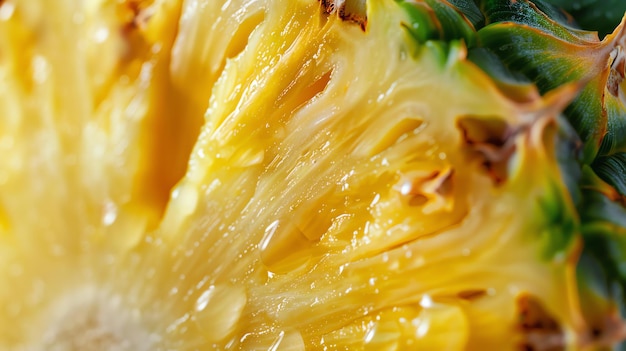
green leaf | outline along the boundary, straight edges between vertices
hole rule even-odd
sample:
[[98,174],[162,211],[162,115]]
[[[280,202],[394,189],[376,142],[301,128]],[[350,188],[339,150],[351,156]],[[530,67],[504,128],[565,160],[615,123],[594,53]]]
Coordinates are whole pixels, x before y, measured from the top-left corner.
[[589,55],[596,48],[574,44],[558,39],[553,35],[535,28],[508,22],[491,24],[482,29],[478,33],[480,44],[492,50],[510,70],[521,73],[536,83],[542,94],[567,83],[580,81],[591,80],[566,111],[567,118],[578,133],[584,143],[584,161],[590,163],[598,152],[607,127],[607,118],[602,105],[602,96],[604,89],[602,78],[594,67],[598,66],[595,56]]
[[592,165],[592,167],[596,174],[603,180],[609,184],[622,196],[626,196],[626,153],[622,152],[623,153],[617,153],[610,156],[606,156],[597,158]]
[[[583,232],[602,232],[606,234],[626,236],[626,208],[617,202],[613,201],[603,194],[596,191],[588,191],[583,192],[584,204],[580,211],[581,219],[583,226]],[[626,255],[622,258],[626,261]]]
[[574,242],[574,238],[578,236],[578,231],[579,225],[578,220],[563,195],[562,188],[559,184],[553,184],[539,200],[539,216],[543,217],[542,232],[538,234],[543,245],[543,251],[542,255],[545,260],[559,259],[566,256],[567,252],[571,250]]
[[534,28],[568,42],[574,43],[599,42],[596,32],[583,31],[575,27],[571,17],[548,3],[536,0],[531,2],[527,0],[510,1],[494,0],[484,0],[480,1],[487,24],[494,23],[510,22],[520,24]]
[[475,31],[472,22],[460,11],[448,2],[439,0],[425,0],[421,1],[397,1],[400,7],[404,9],[410,19],[410,23],[402,24],[417,42],[422,44],[429,40],[439,40],[448,42],[459,39],[463,39],[467,43],[472,43],[475,39]]
[[511,71],[500,61],[499,57],[489,50],[484,48],[471,48],[468,53],[468,59],[475,64],[492,78],[501,91],[508,95],[507,96],[516,101],[522,102],[531,101],[540,95],[536,87],[527,77],[520,73]]
[[[606,309],[600,315],[610,315],[612,306],[616,307],[622,316],[626,314],[626,208],[613,188],[596,175],[590,167],[584,166],[581,182],[582,195],[583,199],[578,209],[582,223],[580,228],[583,239],[583,248],[577,269],[579,289],[581,296],[588,305],[584,307],[588,315],[598,314],[597,309]],[[614,328],[606,323],[611,321],[604,318],[595,325],[603,333],[602,326],[609,331]],[[598,295],[606,299],[606,303],[598,303]]]
[[466,43],[473,43],[475,36],[475,31],[471,21],[466,18],[459,10],[446,1],[436,0],[425,0],[435,13],[436,16],[442,30],[442,39],[448,41],[459,39],[464,39]]
[[460,0],[448,0],[448,3],[455,7],[464,14],[466,18],[470,21],[475,28],[479,28],[483,27],[485,23],[485,19],[483,14],[480,9],[474,1]]
[[590,30],[598,31],[601,36],[611,33],[614,28],[618,25],[622,17],[626,11],[626,1],[620,0],[546,0],[551,3],[565,10],[570,13],[581,27]]
[[[626,242],[623,237],[611,237],[598,233],[587,233],[584,242],[584,249],[579,259],[577,267],[577,277],[580,297],[584,303],[581,307],[588,323],[592,323],[593,328],[600,335],[606,335],[619,328],[617,324],[622,322],[617,318],[613,319],[606,317],[617,314],[622,316],[626,315],[626,301],[625,297],[626,283],[623,266],[623,260],[626,249]],[[616,344],[614,350],[622,350],[626,343]]]
[[577,133],[564,117],[560,116],[557,120],[558,124],[558,131],[556,136],[555,149],[555,153],[561,176],[562,181],[568,191],[573,204],[577,207],[581,204],[582,198],[580,187],[580,182],[583,175],[581,167],[581,142]]
[[[584,235],[585,232],[602,232],[608,235],[613,236],[617,235],[626,237],[626,204],[623,197],[620,194],[611,184],[606,182],[589,166],[584,166],[582,170],[582,176],[580,186],[583,198],[578,210],[580,215]],[[600,159],[596,167],[603,170],[603,174],[611,179],[615,179],[619,178],[619,174],[612,173],[610,169],[605,166],[610,165],[622,167],[625,165],[620,163],[621,157],[609,157]],[[626,255],[624,258],[626,263]]]
[[410,23],[403,23],[403,25],[407,31],[416,42],[422,44],[429,40],[438,39],[440,36],[432,9],[424,3],[418,2],[413,2],[399,1],[399,5],[407,14],[410,20]]
[[[608,127],[607,125],[607,134],[604,136],[600,150],[600,154],[605,155],[609,155],[618,152],[626,152],[626,99],[615,96],[607,89],[603,97],[606,111]],[[622,84],[621,93],[626,96],[626,79]]]
[[609,155],[613,153],[626,151],[626,80],[624,80],[626,61],[626,53],[624,47],[626,40],[626,24],[624,23],[610,36],[600,43],[596,36],[582,31],[578,31],[548,17],[554,10],[544,4],[540,6],[527,1],[506,1],[486,0],[483,4],[486,16],[488,22],[494,22],[479,30],[477,45],[491,49],[511,71],[518,71],[536,83],[542,94],[568,83],[585,81],[586,85],[580,94],[565,111],[567,118],[578,133],[584,143],[584,163],[590,164],[597,155]]

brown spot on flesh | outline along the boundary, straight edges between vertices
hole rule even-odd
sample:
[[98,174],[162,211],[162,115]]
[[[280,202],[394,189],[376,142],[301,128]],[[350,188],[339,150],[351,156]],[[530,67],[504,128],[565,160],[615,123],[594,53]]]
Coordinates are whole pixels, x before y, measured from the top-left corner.
[[488,294],[487,293],[484,289],[477,289],[473,290],[467,290],[459,292],[457,295],[459,298],[470,301],[475,300],[479,298],[483,297]]
[[626,54],[622,48],[619,46],[615,48],[615,56],[611,65],[609,76],[607,82],[607,89],[612,96],[619,97],[619,92],[620,86],[624,80],[626,73]]
[[343,21],[356,24],[364,31],[366,30],[367,21],[365,0],[318,0],[324,13],[327,15],[336,14]]
[[408,206],[423,207],[423,210],[429,213],[433,211],[450,211],[454,205],[453,191],[454,175],[454,169],[447,167],[443,169],[430,172],[416,171],[408,172],[402,176],[398,183],[394,186],[407,201]]
[[606,314],[600,319],[596,320],[591,324],[587,333],[581,336],[581,341],[580,343],[583,348],[604,349],[609,349],[614,345],[626,339],[626,324],[621,318],[618,310],[613,310]]
[[123,31],[126,33],[138,29],[142,29],[146,27],[147,23],[154,13],[154,10],[150,2],[146,1],[129,0],[122,3],[121,5],[125,8],[124,10],[129,14],[128,19],[126,23],[123,28]]
[[518,318],[516,329],[522,334],[518,349],[521,350],[546,351],[558,351],[565,350],[565,336],[563,331],[556,319],[547,311],[539,299],[529,294],[524,294],[517,298]]
[[487,118],[467,116],[460,119],[457,124],[462,134],[465,143],[469,145],[471,150],[479,154],[483,160],[482,164],[489,176],[495,184],[500,184],[508,179],[508,162],[515,150],[514,138],[515,134],[505,122],[496,118]]

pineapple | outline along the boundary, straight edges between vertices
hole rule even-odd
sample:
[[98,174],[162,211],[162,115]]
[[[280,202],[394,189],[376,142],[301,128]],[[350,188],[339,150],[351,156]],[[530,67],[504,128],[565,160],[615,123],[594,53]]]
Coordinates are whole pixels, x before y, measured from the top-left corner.
[[623,319],[626,245],[625,69],[626,31],[624,22],[601,42],[595,34],[576,29],[572,19],[541,1],[246,0],[56,1],[4,0],[0,2],[0,248],[0,350],[608,350],[626,338]]

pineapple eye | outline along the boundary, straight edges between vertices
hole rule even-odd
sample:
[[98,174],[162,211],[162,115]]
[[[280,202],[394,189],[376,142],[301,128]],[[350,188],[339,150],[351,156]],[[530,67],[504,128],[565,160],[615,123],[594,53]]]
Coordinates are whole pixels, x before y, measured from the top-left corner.
[[323,11],[327,14],[332,14],[336,13],[342,20],[359,25],[364,32],[367,24],[367,1],[363,0],[318,0],[321,4]]
[[545,309],[539,300],[532,296],[528,295],[522,295],[517,299],[519,321],[517,326],[522,332],[522,338],[519,342],[519,346],[521,350],[559,350],[565,348],[565,336],[563,331],[556,320]]
[[127,33],[135,29],[145,30],[150,19],[155,13],[156,10],[152,1],[125,1],[120,3],[120,7],[121,17],[125,18],[127,23],[124,29]]
[[436,211],[451,211],[454,204],[453,187],[454,177],[454,172],[452,168],[448,167],[443,169],[429,172],[419,171],[411,171],[402,175],[398,183],[394,187],[401,195],[407,198],[409,206],[421,207],[421,211],[427,215]]
[[515,151],[514,136],[509,126],[500,119],[494,118],[464,117],[457,120],[457,126],[461,131],[465,142],[471,150],[475,150],[483,159],[482,163],[493,181],[497,184],[504,182],[508,176],[509,161]]

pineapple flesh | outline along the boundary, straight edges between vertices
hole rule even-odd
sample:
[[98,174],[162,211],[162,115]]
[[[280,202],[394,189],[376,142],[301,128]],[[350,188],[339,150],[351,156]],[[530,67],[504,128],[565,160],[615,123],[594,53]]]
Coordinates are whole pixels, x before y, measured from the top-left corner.
[[[626,44],[624,24],[603,41],[552,18],[540,2],[519,1],[536,26],[507,20],[508,1],[433,1],[196,0],[56,1],[0,0],[0,273],[0,350],[574,350],[607,350],[626,337],[618,288],[624,285],[620,265],[626,232],[624,178],[626,84],[623,80]],[[506,51],[501,46],[521,38],[543,44]],[[524,60],[539,65],[527,72],[515,65]],[[573,75],[550,69],[564,62]],[[566,60],[550,61],[555,46]],[[592,122],[578,119],[585,110]]]

